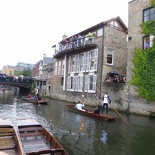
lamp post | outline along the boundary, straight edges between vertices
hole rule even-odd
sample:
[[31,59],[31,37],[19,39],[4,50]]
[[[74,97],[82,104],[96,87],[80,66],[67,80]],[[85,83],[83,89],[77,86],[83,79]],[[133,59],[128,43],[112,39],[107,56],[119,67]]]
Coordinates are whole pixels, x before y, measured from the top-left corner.
[[82,95],[82,100],[84,105],[84,95]]

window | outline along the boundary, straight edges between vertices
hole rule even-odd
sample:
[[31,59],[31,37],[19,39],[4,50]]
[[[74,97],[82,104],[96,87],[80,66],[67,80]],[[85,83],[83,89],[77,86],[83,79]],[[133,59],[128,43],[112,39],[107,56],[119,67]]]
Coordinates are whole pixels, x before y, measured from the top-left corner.
[[144,22],[152,20],[155,20],[155,8],[150,8],[143,11],[143,20]]
[[74,76],[70,75],[72,76],[68,76],[67,81],[67,91],[72,91],[83,92],[83,74],[80,74],[77,76],[72,75]]
[[65,64],[65,60],[63,60],[62,65],[62,75],[64,75]]
[[94,50],[90,51],[90,71],[94,66],[94,60],[95,62],[94,57]]
[[9,75],[12,76],[12,71],[9,71]]
[[69,56],[68,67],[68,74],[70,74],[71,70],[71,56]]
[[113,28],[118,29],[120,28],[119,24],[115,21],[110,21],[112,22],[108,23],[109,26]]
[[103,28],[99,29],[98,29],[97,33],[97,37],[99,37],[103,35]]
[[58,71],[58,75],[61,75],[61,61],[59,61]]
[[78,92],[83,92],[83,75],[81,75],[77,78],[79,78],[78,81]]
[[61,77],[61,86],[63,86],[64,81],[64,77]]
[[89,90],[93,90],[93,75],[90,75],[89,78]]
[[83,71],[84,69],[84,54],[80,54],[79,57],[79,71]]
[[70,82],[71,86],[70,89],[73,89],[73,77],[71,77],[71,81]]
[[54,75],[57,75],[57,62],[55,62],[55,64]]
[[74,76],[68,76],[67,81],[67,91],[75,91],[76,89],[76,77]]
[[108,49],[107,52],[107,64],[111,64],[112,65],[113,64],[113,60],[114,50],[112,49]]
[[144,36],[143,39],[143,49],[147,49],[153,46],[153,42],[154,36],[152,35],[146,35],[148,36]]
[[78,62],[77,58],[78,60],[78,55],[72,55],[74,56],[69,56],[69,60],[68,69],[68,73],[72,72],[76,72],[77,68],[77,60]]
[[91,93],[95,93],[96,92],[96,88],[97,76],[96,74],[89,74],[91,75],[86,75],[85,78],[85,92]]
[[89,66],[89,70],[92,71],[90,70],[96,71],[97,69],[98,55],[98,49],[93,49],[95,50],[91,50],[89,54],[89,63],[90,61]]

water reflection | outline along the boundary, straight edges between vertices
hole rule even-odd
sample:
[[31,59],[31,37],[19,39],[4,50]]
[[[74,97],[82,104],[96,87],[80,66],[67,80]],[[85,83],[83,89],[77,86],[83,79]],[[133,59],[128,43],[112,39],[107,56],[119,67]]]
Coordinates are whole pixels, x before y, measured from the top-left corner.
[[105,125],[105,126],[103,130],[102,131],[102,137],[99,139],[105,144],[107,144],[108,137],[107,124],[106,122]]
[[110,115],[116,117],[116,121],[112,122],[108,122],[95,119],[85,116],[69,111],[66,107],[66,102],[50,99],[48,105],[38,105],[26,102],[21,100],[20,94],[15,94],[11,91],[4,91],[6,93],[0,92],[0,118],[10,118],[15,124],[17,119],[34,118],[50,132],[62,145],[67,151],[71,155],[111,155],[115,154],[122,155],[128,155],[151,154],[155,154],[155,131],[154,133],[155,125],[155,119],[142,116],[139,116],[122,114],[124,118],[128,121],[130,125],[127,125],[114,111],[109,111]]

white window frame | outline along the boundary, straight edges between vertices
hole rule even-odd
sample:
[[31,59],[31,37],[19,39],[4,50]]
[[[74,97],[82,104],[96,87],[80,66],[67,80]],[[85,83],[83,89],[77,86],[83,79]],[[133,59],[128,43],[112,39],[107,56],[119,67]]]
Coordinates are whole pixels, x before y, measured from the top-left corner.
[[58,62],[56,60],[55,64],[54,73],[54,75],[57,75],[57,68]]
[[[96,91],[97,75],[93,73],[89,73],[91,74],[85,76],[85,92],[90,93],[95,93]],[[92,90],[90,90],[90,83],[91,82],[90,79],[91,76],[93,76],[93,83],[91,83],[92,84]]]
[[103,34],[103,28],[101,28],[97,30],[97,37],[101,37]]
[[[145,49],[149,48],[153,46],[154,35],[147,35],[149,36],[145,36],[143,37],[143,41],[144,45],[143,43],[143,49]],[[148,39],[149,41],[148,47],[146,47],[147,41]]]
[[62,75],[64,75],[65,64],[65,60],[63,60],[62,63]]
[[67,78],[67,91],[70,91],[71,87],[70,88],[71,78],[69,75]]
[[79,69],[78,70],[79,72],[83,72],[84,70],[84,64],[85,66],[84,61],[84,53],[80,53],[82,54],[79,54],[79,62],[78,67]]
[[[92,72],[97,71],[98,57],[98,49],[93,49],[95,50],[91,50],[89,56],[89,63],[90,61],[89,66],[89,71]],[[94,55],[92,58],[91,52],[93,52],[93,56]],[[93,64],[93,66],[91,66],[92,62],[93,61],[94,61]]]
[[87,73],[90,69],[89,70],[90,60],[90,51],[86,51],[88,52],[85,52],[85,63],[86,61],[85,66],[85,70]]
[[61,61],[59,61],[58,64],[58,75],[61,75]]
[[[76,79],[74,75],[72,73],[71,75],[67,77],[67,91],[73,91],[71,92],[75,91],[75,87],[76,81],[75,82]],[[72,86],[72,87],[71,88],[71,86]]]
[[[107,51],[106,61],[108,65],[113,65],[114,63],[114,49],[110,48],[108,48]],[[112,62],[110,63],[108,63],[108,54],[110,56],[111,55]]]
[[71,72],[71,56],[69,56],[68,65],[68,74],[72,73]]
[[78,92],[83,92],[83,74],[79,74],[78,79]]

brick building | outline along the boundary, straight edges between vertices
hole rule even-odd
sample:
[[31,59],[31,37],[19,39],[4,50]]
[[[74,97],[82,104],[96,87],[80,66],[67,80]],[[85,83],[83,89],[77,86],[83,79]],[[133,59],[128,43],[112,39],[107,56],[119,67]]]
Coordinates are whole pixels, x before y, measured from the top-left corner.
[[[140,25],[144,22],[150,21],[151,20],[155,20],[155,8],[151,7],[150,2],[152,1],[148,0],[134,0],[130,2],[129,3],[129,18],[128,37],[128,46],[127,65],[127,82],[128,100],[127,99],[128,103],[127,102],[130,112],[138,113],[149,114],[151,110],[152,111],[155,111],[155,107],[153,103],[149,103],[144,99],[138,96],[137,89],[137,88],[129,83],[132,78],[132,76],[135,74],[131,71],[133,71],[133,67],[134,67],[132,62],[133,58],[133,53],[135,50],[136,49],[145,49],[151,47],[153,43],[153,39],[154,37],[153,35],[143,34]],[[147,42],[149,44],[146,46]]]
[[126,42],[128,29],[120,18],[121,17],[117,17],[111,19],[107,21],[102,22],[87,29],[72,36],[68,37],[64,35],[62,40],[57,44],[53,46],[55,48],[55,52],[54,59],[55,57],[54,70],[54,75],[52,79],[53,90],[52,97],[65,100],[71,101],[75,101],[81,100],[81,96],[85,94],[85,103],[90,104],[96,104],[101,96],[100,91],[106,91],[104,85],[104,84],[108,82],[113,83],[114,77],[112,76],[109,77],[107,73],[119,73],[118,76],[122,75],[126,75],[127,40]]

